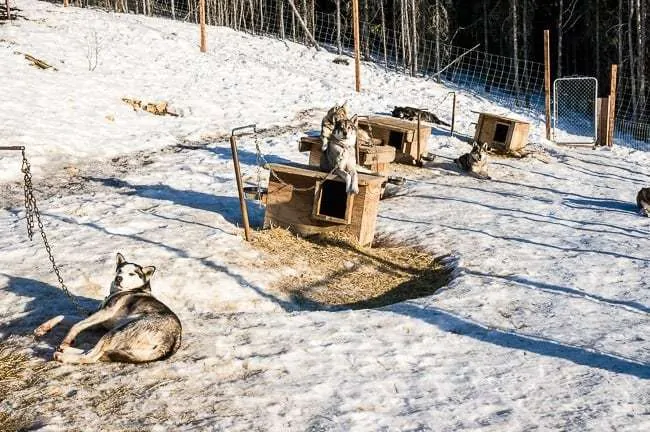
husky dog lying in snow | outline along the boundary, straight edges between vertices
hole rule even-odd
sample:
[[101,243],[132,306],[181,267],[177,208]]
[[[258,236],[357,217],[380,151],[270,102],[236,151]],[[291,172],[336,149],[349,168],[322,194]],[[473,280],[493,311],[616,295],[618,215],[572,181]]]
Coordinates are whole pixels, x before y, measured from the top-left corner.
[[420,115],[420,120],[425,122],[444,125],[450,127],[451,125],[443,121],[434,114],[428,111],[416,108],[410,107],[398,107],[396,106],[392,112],[392,116],[398,118],[409,120],[417,120],[419,113]]
[[488,174],[487,169],[488,157],[486,153],[488,148],[487,143],[481,144],[474,142],[471,151],[462,155],[454,161],[461,169],[479,178],[486,179],[492,178]]
[[[148,362],[168,358],[180,348],[182,328],[179,318],[165,305],[151,294],[150,280],[156,268],[152,266],[143,267],[126,261],[122,255],[118,252],[116,273],[109,294],[96,312],[73,326],[65,337],[54,356],[54,360],[66,363],[94,363],[100,361],[109,361],[133,363]],[[100,324],[109,330],[97,343],[93,348],[86,352],[69,347],[80,332]],[[44,323],[33,332],[37,336],[43,336],[63,320],[65,316],[57,316]]]
[[340,106],[331,107],[323,119],[321,125],[321,129],[322,151],[325,152],[328,146],[329,140],[333,132],[335,125],[337,121],[346,120],[348,119],[348,111],[347,102]]
[[639,209],[640,214],[647,217],[650,216],[650,188],[642,188],[637,195],[637,205]]
[[358,194],[359,190],[358,185],[358,177],[356,161],[356,145],[358,125],[358,119],[356,115],[349,119],[337,120],[334,124],[328,145],[321,160],[321,169],[325,171],[332,171],[346,182],[346,193]]

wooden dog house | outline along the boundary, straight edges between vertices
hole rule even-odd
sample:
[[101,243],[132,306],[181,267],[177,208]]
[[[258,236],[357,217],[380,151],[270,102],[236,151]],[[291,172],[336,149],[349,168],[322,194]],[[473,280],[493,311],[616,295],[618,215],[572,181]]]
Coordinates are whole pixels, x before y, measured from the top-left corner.
[[392,147],[396,149],[396,154],[395,161],[408,164],[421,163],[423,154],[427,153],[428,139],[431,134],[432,125],[425,122],[420,122],[419,130],[417,121],[411,121],[388,116],[368,116],[367,118],[359,117],[359,127],[369,132],[370,136],[381,141],[382,145]]
[[[396,149],[394,147],[379,145],[359,144],[359,159],[358,164],[380,175],[388,176],[390,163],[395,160]],[[303,152],[310,151],[309,161],[309,165],[314,166],[320,166],[320,162],[323,155],[322,146],[322,142],[320,137],[307,136],[300,139],[299,147],[299,151]]]
[[506,153],[523,149],[527,144],[530,125],[527,122],[505,117],[487,113],[479,113],[479,119],[476,128],[474,139],[481,143],[486,143],[494,150]]
[[269,164],[270,173],[264,222],[264,227],[279,226],[291,229],[302,235],[310,235],[332,231],[341,231],[351,234],[361,245],[369,246],[373,243],[382,182],[386,181],[385,177],[372,175],[358,174],[359,193],[355,195],[345,193],[345,184],[342,179],[321,171],[316,167],[297,164],[286,165],[276,164]]

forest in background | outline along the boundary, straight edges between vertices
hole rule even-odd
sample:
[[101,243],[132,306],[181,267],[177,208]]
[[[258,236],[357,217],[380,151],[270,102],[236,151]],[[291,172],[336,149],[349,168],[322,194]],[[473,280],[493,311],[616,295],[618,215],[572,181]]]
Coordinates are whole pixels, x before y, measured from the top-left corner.
[[[478,85],[488,92],[498,89],[514,96],[518,105],[524,97],[526,106],[531,103],[527,94],[532,92],[534,100],[543,88],[543,30],[550,29],[552,78],[580,75],[598,77],[600,96],[609,92],[610,65],[619,64],[619,99],[618,112],[625,121],[650,124],[650,107],[648,101],[650,74],[650,55],[648,21],[650,0],[359,0],[362,58],[415,75],[436,75],[464,85],[475,86],[479,77],[481,81]],[[348,54],[352,46],[352,0],[205,0],[207,23],[309,44],[320,44]],[[84,6],[90,4],[118,11],[167,16],[174,19],[198,22],[199,0],[77,0],[71,2]],[[650,135],[649,129],[643,135]]]

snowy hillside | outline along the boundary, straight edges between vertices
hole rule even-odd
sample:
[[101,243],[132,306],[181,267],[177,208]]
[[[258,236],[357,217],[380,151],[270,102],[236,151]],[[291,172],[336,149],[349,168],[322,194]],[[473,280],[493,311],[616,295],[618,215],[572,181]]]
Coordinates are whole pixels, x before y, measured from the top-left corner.
[[[439,157],[423,169],[406,169],[406,190],[380,204],[377,233],[396,242],[422,247],[436,255],[451,254],[459,260],[454,281],[434,295],[375,310],[332,312],[303,310],[270,286],[289,270],[265,267],[263,254],[243,241],[228,135],[231,128],[252,123],[266,129],[259,144],[269,160],[307,162],[307,156],[297,152],[297,141],[304,132],[318,129],[323,114],[330,105],[347,100],[355,113],[387,112],[398,103],[430,107],[449,119],[448,87],[364,66],[362,94],[353,92],[353,66],[333,64],[334,55],[298,45],[209,27],[208,54],[198,52],[196,25],[61,6],[32,0],[14,0],[20,19],[0,25],[0,146],[25,145],[33,168],[35,191],[57,262],[69,287],[85,305],[96,305],[108,292],[116,251],[143,265],[156,265],[153,293],[179,314],[184,326],[183,348],[170,360],[144,365],[101,364],[82,367],[49,362],[38,383],[4,396],[0,411],[28,414],[37,430],[417,431],[650,430],[650,220],[636,214],[635,197],[639,188],[650,186],[650,154],[622,148],[606,151],[563,149],[543,140],[543,123],[532,118],[531,156],[521,159],[492,158],[489,182],[459,174],[450,159],[470,149],[461,139],[435,129],[428,148]],[[26,236],[19,153],[0,151],[0,343],[22,347],[36,367],[49,360],[64,334],[61,329],[36,342],[30,332],[47,318],[75,310],[60,289],[38,235],[31,243]],[[458,92],[457,131],[471,134],[479,110],[505,114],[509,111],[477,96]],[[240,139],[240,158],[247,183],[254,184],[258,173],[254,139]],[[168,102],[179,117],[157,116],[130,108],[121,98]],[[36,69],[23,57],[26,52],[56,67],[57,71]],[[98,36],[99,64],[89,71],[87,53]],[[251,204],[252,219],[259,225],[264,209]]]

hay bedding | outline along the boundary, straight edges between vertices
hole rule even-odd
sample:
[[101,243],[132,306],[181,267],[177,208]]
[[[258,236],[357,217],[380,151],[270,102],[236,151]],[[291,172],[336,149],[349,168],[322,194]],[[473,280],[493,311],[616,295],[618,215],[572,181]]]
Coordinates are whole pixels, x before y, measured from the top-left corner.
[[253,244],[269,254],[264,264],[271,267],[293,267],[294,273],[278,281],[272,288],[288,295],[295,301],[305,307],[317,309],[339,309],[344,308],[359,309],[380,307],[414,298],[430,295],[449,282],[450,270],[444,263],[444,257],[436,257],[412,247],[404,246],[391,246],[386,241],[378,242],[371,248],[360,247],[354,240],[339,233],[330,233],[303,239],[284,229],[275,228],[255,233]]
[[16,392],[34,387],[48,367],[45,363],[36,361],[31,358],[15,343],[5,340],[0,343],[0,431],[9,432],[23,430],[31,425],[33,421],[35,400],[24,399],[20,400],[13,400],[12,395]]

